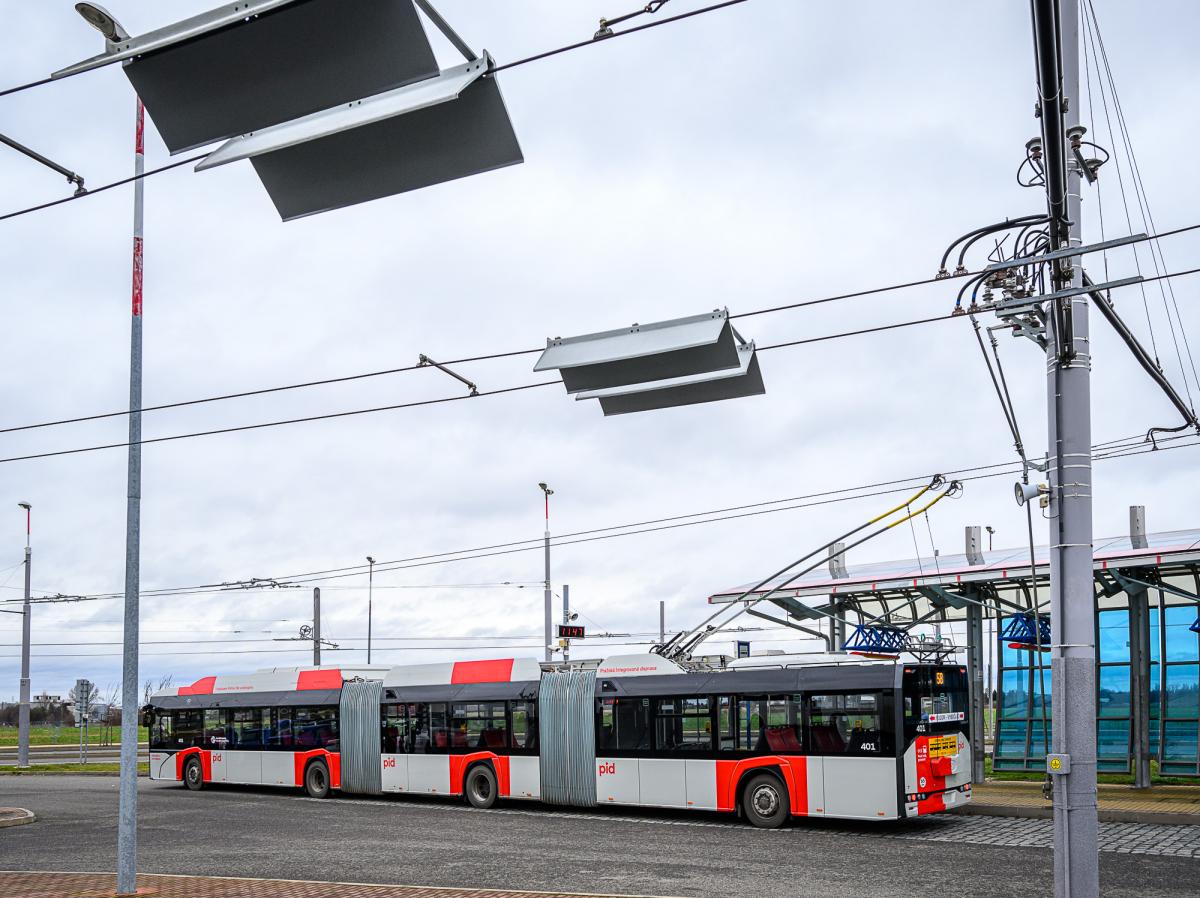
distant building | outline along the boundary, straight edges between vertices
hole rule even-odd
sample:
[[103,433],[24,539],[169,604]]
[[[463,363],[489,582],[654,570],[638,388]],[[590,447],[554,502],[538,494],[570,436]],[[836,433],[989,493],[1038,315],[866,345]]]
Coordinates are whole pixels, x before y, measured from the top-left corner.
[[39,695],[35,695],[32,700],[33,705],[48,710],[63,704],[64,700],[62,696],[44,693]]

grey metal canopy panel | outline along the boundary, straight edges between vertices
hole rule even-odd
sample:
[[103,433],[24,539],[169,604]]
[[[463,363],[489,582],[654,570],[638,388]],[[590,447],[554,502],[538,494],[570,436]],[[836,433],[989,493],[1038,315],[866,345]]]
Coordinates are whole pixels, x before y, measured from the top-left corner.
[[439,69],[412,0],[293,0],[286,2],[235,3],[110,47],[127,60],[124,69],[172,154],[290,120],[436,75]]
[[559,370],[569,393],[631,386],[740,368],[742,361],[727,309],[718,309],[711,313],[568,338],[555,338],[547,341],[547,347],[534,367],[534,371]]
[[575,398],[579,400],[597,398],[605,416],[622,414],[764,394],[765,388],[753,342],[738,347],[739,367],[720,371],[650,382],[627,387],[620,387],[577,393]]
[[522,162],[523,156],[495,77],[485,77],[492,60],[486,54],[431,78],[232,139],[208,156],[197,167],[197,171],[249,157],[283,220],[288,220],[416,189]]

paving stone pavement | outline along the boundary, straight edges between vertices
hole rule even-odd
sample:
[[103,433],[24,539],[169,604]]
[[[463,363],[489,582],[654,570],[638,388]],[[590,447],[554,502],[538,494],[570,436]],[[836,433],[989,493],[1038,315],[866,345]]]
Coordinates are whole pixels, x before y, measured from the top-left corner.
[[[940,817],[910,822],[906,831],[889,834],[890,838],[899,839],[1009,846],[1051,848],[1053,840],[1053,821],[1044,819],[975,816],[950,818]],[[1194,858],[1200,858],[1200,826],[1178,826],[1174,825],[1102,822],[1099,826],[1099,850],[1105,852],[1163,855]]]

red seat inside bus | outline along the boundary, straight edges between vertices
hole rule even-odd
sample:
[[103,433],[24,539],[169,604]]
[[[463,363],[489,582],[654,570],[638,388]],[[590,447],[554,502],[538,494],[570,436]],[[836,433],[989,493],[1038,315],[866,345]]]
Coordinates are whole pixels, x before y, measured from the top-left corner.
[[793,726],[781,725],[766,728],[765,735],[768,748],[772,751],[781,752],[802,752],[802,746]]
[[824,754],[841,754],[845,752],[845,742],[841,734],[834,725],[813,725],[810,730],[814,744],[818,751]]
[[483,730],[482,735],[482,743],[484,747],[491,748],[503,748],[506,744],[506,730],[497,728],[492,728]]

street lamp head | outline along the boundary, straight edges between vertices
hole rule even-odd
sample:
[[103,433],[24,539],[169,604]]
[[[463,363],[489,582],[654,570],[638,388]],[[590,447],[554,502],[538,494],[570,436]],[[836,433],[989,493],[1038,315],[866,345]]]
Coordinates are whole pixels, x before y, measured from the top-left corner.
[[538,486],[547,496],[551,495],[555,492],[548,487],[547,483],[543,482],[539,482]]
[[367,560],[369,564],[373,565],[375,563],[375,559],[371,556],[367,556],[366,559]]
[[31,511],[31,504],[27,502],[19,502],[18,505],[21,509],[22,508],[27,511]]
[[102,33],[106,40],[110,42],[116,42],[128,39],[130,36],[110,12],[97,4],[83,2],[75,3],[75,10],[93,27]]

